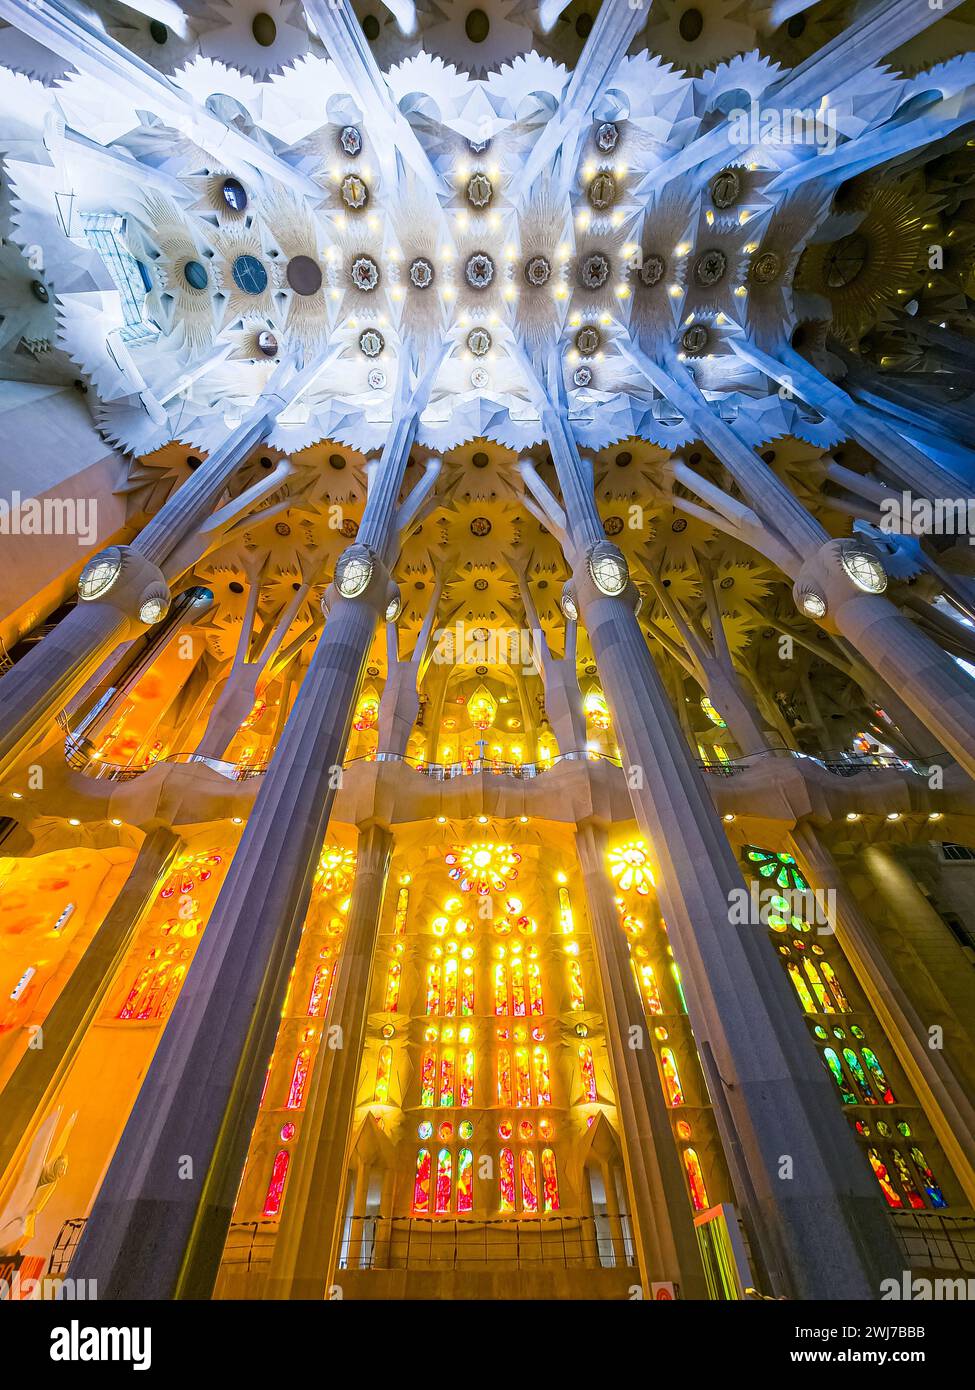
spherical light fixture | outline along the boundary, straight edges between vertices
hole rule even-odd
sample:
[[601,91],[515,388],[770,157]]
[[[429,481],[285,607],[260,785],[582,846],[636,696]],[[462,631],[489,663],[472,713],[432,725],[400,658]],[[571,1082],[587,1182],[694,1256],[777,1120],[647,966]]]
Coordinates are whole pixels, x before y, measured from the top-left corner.
[[390,581],[387,591],[387,600],[384,612],[384,618],[386,622],[395,622],[402,611],[402,597],[399,589],[395,582]]
[[856,540],[842,545],[840,552],[840,561],[847,576],[856,587],[866,593],[879,594],[887,588],[887,576],[880,559],[876,552]]
[[822,619],[827,613],[827,604],[825,598],[816,591],[810,591],[803,595],[801,602],[802,611],[808,616],[814,619]]
[[357,543],[348,547],[339,558],[335,572],[335,585],[341,595],[349,599],[356,598],[365,592],[372,578],[375,562],[373,553],[369,547],[361,543]]
[[139,620],[147,625],[153,625],[165,617],[169,609],[170,601],[167,593],[151,590],[142,597],[139,609]]
[[596,542],[588,554],[588,567],[590,578],[598,590],[606,596],[615,597],[622,593],[629,580],[628,567],[624,556],[618,547],[607,541]]
[[86,601],[94,601],[104,596],[115,584],[121,572],[123,561],[123,551],[113,545],[90,559],[84,567],[79,578],[78,589],[79,599]]
[[574,586],[571,581],[567,581],[563,588],[560,602],[563,614],[570,621],[577,621],[579,617],[579,609]]

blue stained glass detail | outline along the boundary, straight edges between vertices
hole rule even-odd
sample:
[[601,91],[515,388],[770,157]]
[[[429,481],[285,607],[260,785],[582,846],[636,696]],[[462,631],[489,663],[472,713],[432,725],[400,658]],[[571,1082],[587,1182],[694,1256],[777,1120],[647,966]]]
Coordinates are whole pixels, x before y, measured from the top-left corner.
[[244,254],[238,257],[233,263],[232,272],[234,281],[243,292],[253,295],[259,295],[266,290],[268,282],[267,272],[261,261],[253,256]]

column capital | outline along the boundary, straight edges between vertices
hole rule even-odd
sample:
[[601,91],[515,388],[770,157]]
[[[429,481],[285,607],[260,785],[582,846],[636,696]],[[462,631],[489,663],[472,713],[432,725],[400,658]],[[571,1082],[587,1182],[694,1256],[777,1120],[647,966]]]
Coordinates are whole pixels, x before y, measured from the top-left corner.
[[888,585],[880,549],[871,540],[855,537],[830,540],[805,560],[793,586],[793,596],[800,611],[833,633],[838,632],[837,619],[840,610],[851,602],[881,595]]

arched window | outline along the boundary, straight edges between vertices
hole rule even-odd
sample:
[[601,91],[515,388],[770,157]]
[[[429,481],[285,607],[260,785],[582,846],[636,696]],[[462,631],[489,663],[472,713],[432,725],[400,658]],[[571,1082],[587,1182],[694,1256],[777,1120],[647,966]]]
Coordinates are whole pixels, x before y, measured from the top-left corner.
[[331,966],[321,962],[316,968],[312,983],[306,1012],[309,1017],[319,1017],[323,1011],[323,1003],[326,1010],[330,992]]
[[297,1055],[295,1060],[286,1108],[291,1109],[300,1109],[303,1104],[311,1057],[311,1050],[304,1047]]
[[542,1151],[541,1164],[543,1187],[543,1202],[545,1212],[550,1212],[560,1209],[559,1189],[555,1154],[551,1148],[547,1148]]
[[850,1012],[851,1008],[848,1000],[830,964],[825,961],[821,961],[820,966],[823,976],[829,985],[840,1012]]
[[390,1078],[392,1063],[392,1048],[385,1044],[379,1051],[375,1090],[375,1101],[379,1104],[388,1104]]
[[441,1148],[438,1155],[436,1186],[436,1212],[440,1214],[450,1212],[452,1180],[452,1157],[448,1148]]
[[461,1016],[468,1017],[474,1013],[474,968],[472,964],[466,964],[461,971],[461,985],[460,1012]]
[[271,1174],[265,1198],[262,1214],[265,1218],[272,1218],[278,1216],[280,1212],[285,1184],[291,1156],[287,1150],[282,1149],[277,1152],[273,1161]]
[[804,1011],[808,1013],[815,1013],[815,1004],[807,985],[794,962],[788,962],[786,967],[788,975],[794,987]]
[[669,1047],[663,1047],[660,1053],[661,1068],[663,1076],[664,1091],[669,1105],[674,1106],[684,1105],[684,1099],[678,1070],[673,1052]]
[[457,1007],[458,962],[455,956],[451,956],[443,964],[443,980],[442,1013],[444,1017],[452,1017],[456,1015]]
[[662,1015],[663,1009],[657,985],[655,972],[651,964],[641,963],[637,966],[634,961],[634,965],[638,984],[642,992],[647,1012],[652,1015]]
[[452,1107],[455,1102],[454,1080],[455,1076],[455,1059],[453,1050],[447,1049],[442,1053],[440,1069],[440,1092],[439,1103],[441,1107]]
[[696,1151],[692,1148],[688,1148],[683,1151],[683,1158],[688,1180],[694,1210],[699,1212],[707,1210],[709,1206],[708,1196],[701,1165]]
[[571,1010],[581,1010],[585,1008],[585,1003],[582,974],[580,962],[574,958],[570,958],[568,964],[568,974],[570,1005]]
[[918,1191],[909,1168],[902,1154],[895,1148],[891,1152],[898,1179],[912,1209],[925,1209],[925,1202]]
[[876,1100],[859,1059],[853,1050],[849,1048],[843,1048],[843,1057],[861,1092],[864,1102],[868,1104],[877,1104]]
[[475,1054],[473,1050],[464,1050],[460,1056],[460,1064],[458,1094],[460,1107],[469,1107],[473,1105]]
[[558,888],[559,911],[559,920],[562,933],[566,935],[571,935],[574,929],[572,909],[567,887],[562,886]]
[[867,1047],[862,1047],[861,1052],[862,1058],[874,1079],[878,1087],[881,1097],[886,1104],[895,1104],[895,1098],[880,1063],[871,1049]]
[[857,1099],[848,1083],[838,1056],[833,1048],[825,1048],[822,1055],[830,1073],[839,1090],[844,1104],[857,1104]]
[[549,1061],[547,1049],[541,1046],[536,1046],[533,1051],[533,1067],[537,1104],[541,1106],[551,1105],[551,1090]]
[[473,1155],[471,1149],[464,1147],[459,1150],[457,1176],[457,1210],[458,1214],[469,1213],[473,1210]]
[[500,1212],[505,1213],[515,1212],[515,1176],[514,1157],[511,1148],[503,1148],[499,1155],[499,1170]]
[[524,962],[518,957],[512,961],[510,970],[511,980],[512,1010],[513,1015],[517,1017],[524,1017],[526,1013],[526,1004]]
[[496,961],[494,967],[494,1011],[497,1016],[504,1015],[508,1012],[508,1000],[507,967],[503,961]]
[[396,935],[401,935],[405,932],[409,902],[409,890],[405,886],[399,888],[394,917],[394,931]]
[[928,1164],[922,1151],[916,1146],[912,1146],[909,1151],[910,1155],[922,1178],[924,1187],[932,1206],[936,1208],[946,1208],[948,1204],[931,1168]]
[[432,961],[428,964],[427,971],[426,1012],[427,1016],[439,1014],[440,1009],[440,985],[441,969],[438,961]]
[[595,1103],[597,1099],[597,1089],[595,1071],[592,1050],[588,1044],[582,1044],[578,1050],[582,1075],[584,1099],[589,1103]]
[[531,1092],[528,1048],[520,1047],[515,1049],[515,1105],[519,1107],[530,1107],[532,1103]]
[[890,1181],[887,1168],[883,1163],[877,1149],[868,1149],[868,1156],[869,1162],[887,1203],[892,1209],[903,1209],[903,1201]]
[[421,1148],[417,1156],[415,1175],[413,1206],[413,1213],[417,1215],[427,1214],[429,1210],[431,1171],[431,1157],[429,1149]]
[[803,968],[806,976],[811,985],[820,1007],[820,1011],[826,1013],[834,1013],[835,1011],[829,995],[812,960],[806,956],[803,960]]
[[434,1106],[437,1061],[435,1048],[427,1048],[423,1054],[421,1064],[421,1088],[420,1103],[422,1107],[430,1107]]
[[535,1213],[538,1209],[537,1171],[534,1152],[527,1148],[522,1150],[520,1157],[522,1208],[524,1212]]
[[389,965],[387,973],[384,1003],[384,1009],[388,1012],[397,1012],[402,969],[399,961],[393,960]]
[[498,1104],[503,1107],[510,1107],[512,1103],[512,1085],[510,1052],[506,1047],[498,1050],[497,1061],[497,1090]]
[[670,971],[676,987],[681,1012],[687,1014],[687,1007],[682,984],[681,976],[679,968],[675,962],[671,962],[670,967]]
[[542,1015],[544,1011],[544,1005],[541,984],[540,969],[537,961],[528,961],[527,966],[527,971],[529,998],[529,1007],[531,1015]]

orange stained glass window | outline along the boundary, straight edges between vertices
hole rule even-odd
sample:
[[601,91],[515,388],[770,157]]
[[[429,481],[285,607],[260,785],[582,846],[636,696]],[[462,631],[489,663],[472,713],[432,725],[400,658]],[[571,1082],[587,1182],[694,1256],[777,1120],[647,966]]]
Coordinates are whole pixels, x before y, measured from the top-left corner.
[[585,1099],[588,1103],[595,1103],[597,1099],[597,1089],[595,1071],[592,1050],[588,1044],[584,1044],[579,1047],[578,1053],[580,1062],[583,1084],[583,1091]]
[[497,961],[494,966],[493,974],[494,980],[494,1011],[496,1015],[503,1015],[507,1013],[508,1007],[507,980],[507,970],[503,961]]
[[499,1163],[500,1212],[504,1213],[515,1212],[515,1172],[514,1157],[511,1148],[504,1148],[500,1151]]
[[436,1212],[440,1214],[449,1212],[451,1203],[452,1171],[452,1158],[449,1149],[441,1148],[438,1155],[436,1185]]
[[265,1218],[279,1216],[285,1183],[290,1162],[290,1153],[286,1150],[279,1150],[273,1160],[271,1176],[266,1193],[262,1213]]
[[470,1213],[473,1209],[473,1155],[471,1149],[464,1147],[459,1150],[458,1159],[456,1191],[457,1195],[457,1213]]
[[640,964],[637,971],[638,979],[643,995],[647,1012],[652,1015],[662,1015],[663,1009],[653,967],[649,964]]
[[433,1107],[434,1099],[436,1075],[436,1051],[432,1048],[428,1048],[423,1055],[421,1065],[421,1089],[420,1104],[424,1107]]
[[530,1107],[532,1103],[529,1064],[529,1056],[527,1048],[520,1047],[515,1049],[515,1104],[519,1107]]
[[524,964],[521,959],[512,960],[511,969],[512,1012],[514,1016],[524,1017],[526,1013],[526,1005]]
[[801,1003],[803,1010],[808,1013],[816,1012],[814,1002],[809,990],[797,967],[794,963],[790,962],[786,964],[787,972]]
[[828,1013],[835,1012],[832,1001],[826,989],[812,960],[807,956],[803,961],[803,969],[819,1004],[821,1012]]
[[402,970],[401,964],[397,961],[392,961],[388,967],[384,1003],[384,1007],[387,1012],[397,1012]]
[[375,1102],[381,1104],[386,1104],[388,1101],[391,1069],[392,1065],[392,1050],[387,1044],[380,1048],[378,1059],[375,1092]]
[[475,1055],[473,1050],[467,1050],[461,1053],[460,1060],[459,1085],[459,1105],[464,1108],[473,1105]]
[[678,1070],[673,1052],[669,1047],[663,1047],[660,1053],[661,1068],[663,1076],[664,1090],[669,1105],[674,1106],[683,1105],[684,1099]]
[[462,968],[461,977],[460,1013],[464,1017],[472,1015],[474,1011],[474,967],[470,963]]
[[457,1011],[457,993],[458,963],[456,957],[450,957],[445,962],[443,968],[444,983],[443,988],[442,1011],[443,1015],[449,1017],[455,1016]]
[[829,985],[840,1012],[851,1012],[851,1006],[830,964],[823,960],[819,965],[823,975]]
[[538,1194],[536,1165],[534,1152],[527,1148],[522,1150],[520,1158],[522,1201],[522,1209],[526,1212],[538,1212]]
[[547,1049],[537,1045],[533,1051],[533,1066],[537,1105],[542,1106],[551,1104],[551,1091],[549,1062]]
[[544,1007],[541,983],[540,967],[536,961],[528,961],[527,966],[527,972],[529,996],[529,1006],[531,1015],[543,1015]]
[[543,1192],[543,1204],[545,1213],[560,1209],[560,1202],[555,1152],[550,1147],[542,1150],[541,1161]]
[[567,887],[562,886],[558,888],[559,911],[560,926],[562,933],[567,935],[572,934],[574,929],[572,909]]
[[441,1107],[452,1107],[455,1103],[454,1081],[455,1075],[455,1059],[453,1050],[446,1050],[442,1053],[440,1075],[440,1096],[439,1103]]
[[286,1105],[287,1109],[300,1109],[303,1103],[310,1065],[311,1049],[303,1048],[296,1056]]
[[414,1214],[426,1214],[429,1210],[431,1174],[431,1155],[429,1149],[422,1148],[418,1151],[415,1174],[413,1205]]
[[512,1103],[512,1086],[510,1052],[506,1047],[498,1050],[497,1063],[497,1089],[498,1105],[508,1108]]
[[409,890],[404,886],[399,889],[397,899],[394,920],[394,934],[401,935],[405,930],[409,901]]
[[580,1010],[585,1008],[585,1002],[581,966],[578,960],[570,958],[568,966],[570,1005],[571,1010]]
[[707,1210],[709,1206],[708,1196],[701,1165],[696,1151],[692,1148],[686,1148],[683,1153],[684,1164],[687,1175],[694,1210],[699,1212]]
[[321,962],[316,968],[311,987],[306,1014],[311,1017],[317,1017],[321,1015],[324,1003],[327,1007],[327,996],[330,992],[330,981],[331,971],[330,966]]
[[868,1156],[869,1162],[887,1203],[893,1209],[903,1209],[903,1202],[890,1180],[888,1171],[876,1149],[868,1149]]
[[441,971],[439,962],[433,961],[428,964],[427,973],[426,1012],[427,1016],[438,1014],[440,1009],[440,983]]

